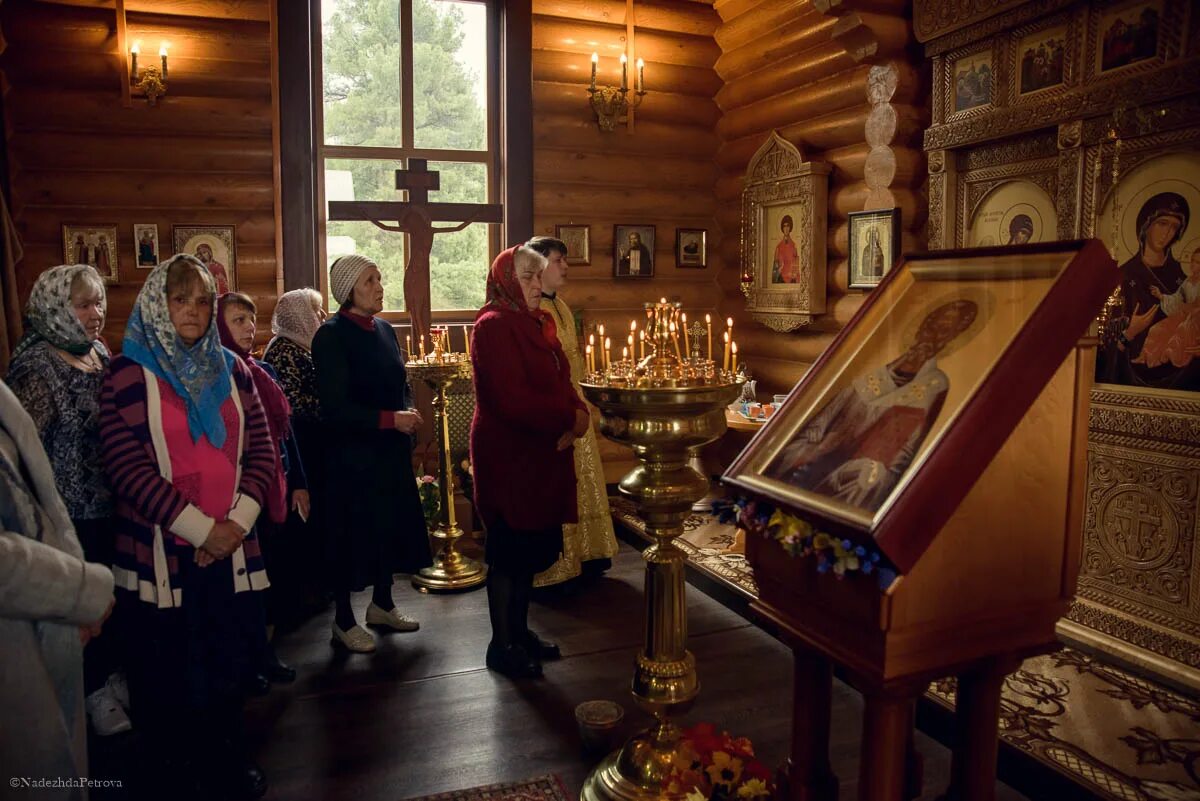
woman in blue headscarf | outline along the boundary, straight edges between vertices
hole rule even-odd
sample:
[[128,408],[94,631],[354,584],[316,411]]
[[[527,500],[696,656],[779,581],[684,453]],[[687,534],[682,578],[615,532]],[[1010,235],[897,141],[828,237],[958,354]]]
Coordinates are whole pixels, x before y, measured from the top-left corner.
[[267,781],[247,753],[242,733],[243,689],[252,676],[265,634],[258,592],[269,586],[253,528],[273,477],[275,458],[267,420],[248,367],[220,344],[214,313],[216,282],[196,258],[182,254],[158,266],[147,278],[128,323],[121,356],[113,360],[101,396],[101,437],[106,468],[116,501],[116,558],[113,571],[127,636],[125,651],[134,720],[158,754],[144,763],[161,767],[153,794],[168,798],[198,789],[217,797],[262,795]]

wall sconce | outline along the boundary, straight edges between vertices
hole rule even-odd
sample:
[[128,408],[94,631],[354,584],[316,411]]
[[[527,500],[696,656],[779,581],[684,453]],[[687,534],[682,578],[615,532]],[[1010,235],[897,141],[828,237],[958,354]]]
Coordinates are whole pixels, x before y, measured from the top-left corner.
[[597,68],[599,57],[594,51],[591,56],[591,81],[588,89],[591,105],[596,115],[600,129],[605,132],[612,132],[617,121],[627,117],[628,110],[639,106],[645,94],[644,85],[644,62],[642,58],[637,59],[636,91],[631,101],[628,97],[627,56],[623,53],[620,58],[621,68],[621,87],[597,87],[596,80]]
[[130,75],[132,87],[146,96],[150,106],[156,105],[158,98],[165,95],[167,90],[168,62],[168,45],[164,41],[160,46],[159,55],[161,59],[161,70],[156,66],[152,65],[143,69],[139,70],[138,59],[140,48],[140,42],[135,42],[130,50],[131,60],[131,68]]

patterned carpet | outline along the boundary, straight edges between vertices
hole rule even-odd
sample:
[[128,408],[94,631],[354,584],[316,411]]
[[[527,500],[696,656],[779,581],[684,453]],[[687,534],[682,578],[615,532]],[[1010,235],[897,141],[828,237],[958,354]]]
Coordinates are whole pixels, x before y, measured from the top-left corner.
[[530,779],[516,782],[489,785],[412,798],[406,801],[568,801],[568,796],[559,777],[552,775],[545,775]]
[[[1005,681],[1000,724],[1002,741],[1098,797],[1113,801],[1200,801],[1200,702],[1070,648],[1053,654],[1029,659]],[[757,597],[757,588],[744,554],[743,535],[707,515],[691,515],[677,543],[695,569],[749,600]],[[645,532],[632,504],[623,498],[610,498],[615,521],[643,537]],[[926,694],[930,700],[948,710],[953,708],[955,685],[953,678],[936,682]]]

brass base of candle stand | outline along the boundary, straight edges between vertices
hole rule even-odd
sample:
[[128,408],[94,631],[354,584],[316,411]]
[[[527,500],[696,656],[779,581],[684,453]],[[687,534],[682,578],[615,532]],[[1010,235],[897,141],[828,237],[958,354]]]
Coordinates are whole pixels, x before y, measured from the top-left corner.
[[443,541],[431,567],[423,569],[411,579],[413,586],[421,592],[454,592],[472,589],[480,586],[485,583],[487,575],[487,567],[478,561],[460,554],[457,549],[457,540],[463,536],[462,530],[455,526],[451,529],[439,527],[429,535],[434,539]]

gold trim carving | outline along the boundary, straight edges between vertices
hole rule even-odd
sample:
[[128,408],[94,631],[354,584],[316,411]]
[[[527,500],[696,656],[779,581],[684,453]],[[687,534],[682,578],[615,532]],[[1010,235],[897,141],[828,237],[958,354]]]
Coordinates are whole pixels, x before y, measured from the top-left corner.
[[1028,181],[1043,189],[1052,200],[1057,200],[1057,158],[1043,158],[1027,161],[1012,161],[1006,164],[1002,161],[995,166],[966,171],[960,174],[960,195],[954,218],[954,247],[965,247],[970,222],[979,205],[994,188],[1009,181],[1020,180]]
[[1035,134],[1000,142],[988,143],[963,152],[950,154],[959,158],[961,169],[965,172],[972,172],[989,167],[996,167],[1041,159],[1052,159],[1057,157],[1058,149],[1055,136],[1050,132],[1040,132]]
[[1137,98],[1141,105],[1153,105],[1181,95],[1200,92],[1200,64],[1183,62],[1163,67],[1153,73],[1122,77],[1121,81],[1104,78],[1102,83],[1086,83],[1084,89],[1063,95],[1052,103],[1028,104],[989,109],[987,114],[966,119],[960,118],[926,129],[923,145],[926,150],[956,148],[1014,135],[1031,130],[1056,126],[1061,120],[1084,117],[1107,117],[1114,108],[1129,98]]
[[994,0],[915,0],[913,12],[914,33],[918,41],[926,44],[926,54],[930,56],[941,54],[949,49],[1038,17],[1069,4],[1074,0],[1046,0],[998,2]]
[[[1200,644],[1193,640],[1171,634],[1160,629],[1141,624],[1138,620],[1109,611],[1088,601],[1075,600],[1072,604],[1067,615],[1067,619],[1087,628],[1106,634],[1124,643],[1153,654],[1162,656],[1193,670],[1200,669]],[[1197,678],[1172,672],[1171,677],[1196,686]]]

